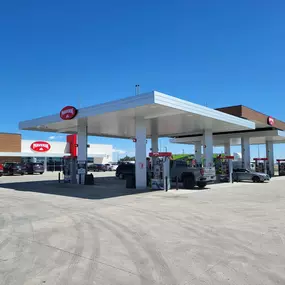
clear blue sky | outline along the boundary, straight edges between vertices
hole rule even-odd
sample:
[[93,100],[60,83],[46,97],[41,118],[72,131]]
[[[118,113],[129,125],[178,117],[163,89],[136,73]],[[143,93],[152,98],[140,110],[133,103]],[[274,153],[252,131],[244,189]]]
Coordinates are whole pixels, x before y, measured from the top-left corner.
[[[124,97],[134,94],[134,85],[139,83],[142,91],[158,90],[200,104],[206,104],[213,108],[228,105],[243,104],[285,121],[284,103],[285,77],[285,1],[255,1],[249,0],[231,1],[225,0],[193,1],[189,0],[165,1],[136,0],[118,1],[38,1],[0,1],[0,87],[1,109],[0,132],[18,132],[18,121],[59,112],[64,105],[86,106]],[[90,138],[91,142],[114,144],[116,148],[132,153],[134,145],[131,141],[97,138]],[[24,139],[47,139],[53,134],[44,134],[32,132],[22,132]],[[162,145],[175,152],[192,151],[190,146],[170,146],[167,140],[163,140]],[[285,155],[285,145],[274,148],[279,156]]]

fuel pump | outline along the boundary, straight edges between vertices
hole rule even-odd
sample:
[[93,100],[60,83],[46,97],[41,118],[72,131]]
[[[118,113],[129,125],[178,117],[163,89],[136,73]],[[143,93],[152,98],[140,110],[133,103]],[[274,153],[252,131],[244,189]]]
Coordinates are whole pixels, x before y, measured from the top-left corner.
[[77,176],[76,178],[77,170],[77,157],[66,156],[64,157],[63,158],[63,167],[64,183],[68,183],[75,184],[77,183]]
[[223,182],[227,181],[231,183],[233,182],[232,178],[233,168],[233,164],[234,156],[223,156],[219,155],[217,158],[216,168],[218,168],[217,170],[220,175],[220,181]]
[[154,158],[156,159],[152,159],[151,168],[152,177],[151,180],[151,188],[154,189],[168,190],[171,188],[170,169],[170,159],[172,155],[172,153],[168,152],[151,152],[150,154],[149,152],[149,157]]
[[285,159],[277,159],[278,167],[278,172],[279,176],[284,176],[285,174]]
[[256,158],[252,159],[255,161],[255,171],[257,172],[266,173],[266,175],[269,171],[268,158]]

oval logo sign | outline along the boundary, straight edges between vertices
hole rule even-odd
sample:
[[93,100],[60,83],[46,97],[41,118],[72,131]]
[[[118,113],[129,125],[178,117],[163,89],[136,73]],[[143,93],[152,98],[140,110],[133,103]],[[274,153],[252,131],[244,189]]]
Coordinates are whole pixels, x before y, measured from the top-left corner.
[[275,122],[274,118],[270,116],[270,118],[269,116],[267,120],[269,125],[273,126]]
[[78,111],[75,107],[71,106],[67,106],[65,107],[60,111],[60,115],[61,119],[66,120],[70,120],[74,118],[77,114],[77,110]]
[[31,144],[31,149],[36,152],[46,152],[50,150],[51,146],[48,142],[40,141],[36,141]]

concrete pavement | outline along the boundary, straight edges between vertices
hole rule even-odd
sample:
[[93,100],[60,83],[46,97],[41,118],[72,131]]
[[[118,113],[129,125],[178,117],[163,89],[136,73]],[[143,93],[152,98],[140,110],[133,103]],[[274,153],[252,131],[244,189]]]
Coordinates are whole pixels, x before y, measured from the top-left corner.
[[[10,285],[59,284],[182,284],[267,284],[285,284],[285,211],[284,207],[285,197],[284,178],[275,178],[269,183],[258,184],[248,183],[213,185],[207,190],[184,190],[164,192],[162,191],[132,194],[130,189],[128,193],[122,191],[123,181],[119,182],[119,186],[114,186],[110,181],[96,186],[70,187],[45,184],[49,179],[43,176],[39,178],[32,177],[6,178],[0,181],[0,284]],[[104,191],[113,195],[104,195]]]

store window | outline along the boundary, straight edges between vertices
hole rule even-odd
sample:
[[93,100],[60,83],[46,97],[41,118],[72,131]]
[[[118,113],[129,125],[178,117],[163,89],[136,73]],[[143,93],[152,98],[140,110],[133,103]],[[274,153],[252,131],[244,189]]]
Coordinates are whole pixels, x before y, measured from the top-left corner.
[[92,157],[88,157],[87,160],[88,163],[93,163],[94,162],[94,158]]
[[22,160],[22,163],[36,162],[40,163],[44,163],[45,158],[43,157],[22,157],[21,162]]
[[47,160],[47,171],[62,171],[63,167],[63,158],[61,157],[48,157]]

